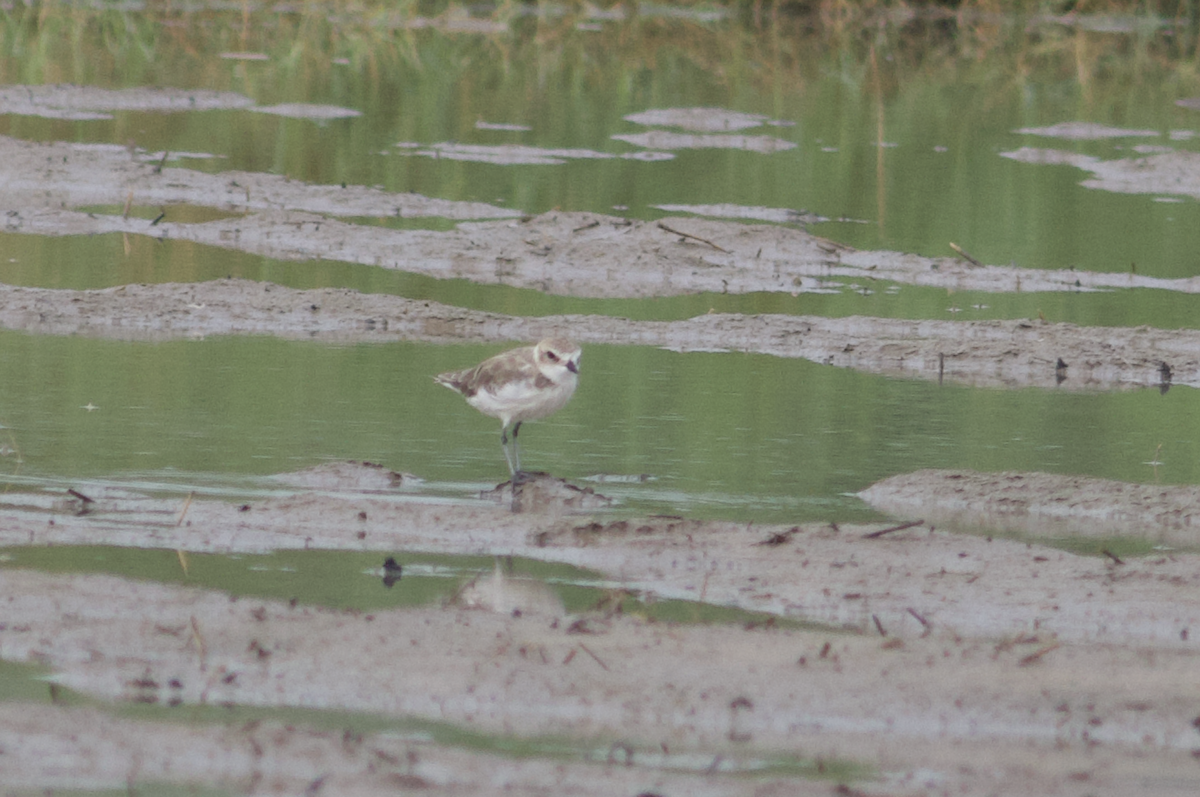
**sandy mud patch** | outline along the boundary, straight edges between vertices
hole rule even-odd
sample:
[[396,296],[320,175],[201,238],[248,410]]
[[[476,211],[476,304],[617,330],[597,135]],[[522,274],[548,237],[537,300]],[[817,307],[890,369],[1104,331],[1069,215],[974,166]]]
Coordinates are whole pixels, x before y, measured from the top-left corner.
[[[281,549],[379,551],[381,556],[404,550],[467,555],[514,555],[578,566],[603,573],[613,584],[659,599],[697,600],[870,634],[883,627],[889,636],[914,637],[938,628],[963,636],[990,637],[1046,632],[1060,639],[1084,642],[1138,641],[1170,648],[1191,649],[1194,628],[1200,628],[1200,593],[1180,593],[1179,586],[1200,584],[1200,558],[1179,552],[1118,563],[1102,556],[1081,556],[1013,540],[948,533],[922,523],[878,534],[885,526],[810,524],[778,526],[668,518],[622,518],[596,511],[599,500],[580,510],[580,489],[549,477],[537,477],[539,502],[505,500],[486,495],[477,502],[451,503],[411,488],[350,494],[344,482],[331,492],[297,490],[293,495],[240,504],[197,498],[188,501],[150,497],[115,488],[86,488],[87,501],[64,490],[0,495],[0,545],[109,545],[216,553],[258,553]],[[1038,485],[1040,474],[1026,474],[1028,483]],[[1190,518],[1184,503],[1177,515]]]
[[1129,194],[1158,194],[1200,197],[1200,154],[1163,148],[1150,148],[1145,157],[1104,159],[1084,154],[1058,150],[1023,147],[1014,151],[1001,153],[1001,156],[1026,163],[1048,165],[1070,165],[1091,173],[1092,177],[1081,182],[1084,187]]
[[[850,279],[991,292],[1084,291],[1143,287],[1194,293],[1200,291],[1200,278],[1168,279],[1139,275],[978,265],[960,257],[931,258],[884,251],[858,251],[794,228],[679,217],[651,223],[589,213],[554,212],[517,220],[521,211],[477,203],[442,200],[360,186],[309,185],[276,175],[233,172],[210,174],[167,165],[179,156],[99,144],[33,143],[0,136],[0,182],[5,231],[41,235],[81,235],[117,232],[183,240],[287,260],[322,259],[377,266],[431,276],[536,289],[548,293],[586,297],[648,297],[702,292],[723,293],[828,291]],[[99,205],[144,207],[188,204],[244,215],[183,224],[166,215],[154,220],[80,210]],[[450,231],[404,230],[352,223],[347,217],[494,219],[463,224]],[[1181,172],[1172,165],[1159,176],[1186,191],[1200,191],[1194,168]]]
[[[7,494],[0,512],[4,544],[112,544],[227,552],[309,547],[378,552],[380,560],[414,551],[521,555],[590,568],[647,601],[674,597],[765,611],[820,627],[686,626],[650,622],[601,610],[564,616],[552,601],[498,613],[451,605],[357,613],[105,576],[0,570],[0,590],[6,597],[0,657],[50,668],[56,682],[97,698],[162,706],[167,713],[162,747],[138,758],[133,752],[148,730],[138,722],[54,706],[4,719],[0,727],[14,742],[3,750],[70,750],[83,771],[110,785],[115,777],[195,783],[206,759],[231,787],[278,794],[266,784],[326,780],[364,794],[387,793],[398,777],[417,778],[439,793],[536,787],[551,765],[544,758],[496,765],[494,758],[392,734],[349,736],[298,727],[173,726],[169,712],[200,706],[299,707],[446,723],[479,733],[539,737],[552,733],[574,750],[561,769],[583,795],[619,788],[691,789],[692,779],[734,794],[829,793],[830,785],[782,772],[730,779],[720,773],[793,757],[866,766],[837,776],[872,795],[921,792],[1191,795],[1198,781],[1195,684],[1200,621],[1200,557],[1183,553],[1126,560],[1079,556],[1025,542],[943,533],[927,526],[774,526],[513,510],[488,502],[448,505],[383,494],[376,469],[344,464],[333,493],[307,491],[244,505],[96,492],[88,505],[64,493]],[[53,783],[45,756],[20,755],[8,770],[43,788]],[[195,744],[196,752],[167,767],[177,744]],[[83,759],[102,747],[112,758]],[[482,586],[499,592],[502,574]]]
[[919,515],[929,522],[967,527],[982,527],[1041,537],[1126,537],[1191,548],[1200,547],[1200,489],[1190,486],[1138,484],[1078,476],[1038,473],[986,473],[957,470],[925,470],[886,478],[858,494],[866,502],[881,511],[901,517]]
[[10,85],[0,87],[0,114],[75,120],[111,120],[113,112],[189,112],[215,110],[242,110],[283,116],[321,120],[360,116],[360,111],[332,106],[295,103],[267,106],[258,106],[253,99],[239,93],[204,90],[189,90],[164,87],[113,89],[65,84],[51,85]]
[[[169,165],[182,157],[214,157],[201,153],[153,152],[111,144],[34,143],[0,136],[0,185],[4,190],[4,231],[64,235],[122,231],[158,237],[174,237],[192,226],[199,232],[206,225],[172,225],[169,217],[155,224],[145,219],[70,210],[90,206],[160,206],[185,204],[251,215],[224,219],[225,248],[238,248],[239,225],[251,230],[255,212],[285,213],[283,218],[267,214],[277,222],[272,237],[280,244],[303,216],[288,220],[286,212],[335,216],[398,217],[435,217],[453,219],[518,217],[520,212],[485,204],[434,199],[411,193],[394,193],[371,187],[307,184],[279,175],[233,171],[212,174]],[[354,229],[370,230],[353,224]]]
[[[701,795],[763,794],[761,785],[737,776],[692,774],[624,765],[625,751],[616,748],[608,765],[606,750],[596,750],[595,763],[497,755],[432,742],[424,732],[359,732],[349,728],[309,727],[293,722],[252,720],[239,722],[161,718],[150,721],[124,718],[90,708],[8,704],[0,706],[0,743],[3,749],[6,794],[24,794],[14,790],[101,789],[155,793],[156,788],[188,786],[223,789],[232,794],[277,795],[337,794],[341,797],[367,797],[415,792],[440,795],[542,794],[601,795],[655,791]],[[795,778],[778,778],[777,784],[791,794],[827,794],[829,786]]]
[[263,334],[295,339],[347,342],[427,341],[435,343],[536,340],[554,333],[568,334],[579,343],[655,346],[681,351],[738,351],[802,358],[823,364],[891,376],[955,382],[984,387],[1040,387],[1069,390],[1188,386],[1200,385],[1200,331],[1138,328],[1092,328],[1035,321],[912,321],[863,317],[829,318],[815,316],[708,314],[679,322],[638,321],[598,315],[527,318],[463,309],[428,301],[341,289],[300,290],[246,280],[229,279],[193,284],[128,285],[110,289],[81,291],[0,286],[0,327],[38,334],[79,335],[146,341],[225,334]]

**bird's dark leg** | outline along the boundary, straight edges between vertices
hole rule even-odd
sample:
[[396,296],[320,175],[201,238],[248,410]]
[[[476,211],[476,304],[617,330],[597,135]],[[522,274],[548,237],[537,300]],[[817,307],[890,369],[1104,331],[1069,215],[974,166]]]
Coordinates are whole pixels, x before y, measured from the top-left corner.
[[517,421],[513,428],[512,434],[513,456],[515,463],[515,468],[514,475],[522,473],[521,469],[519,455],[519,444],[517,439],[519,430],[522,423],[521,421]]
[[[517,468],[515,468],[509,450],[508,445],[507,424],[502,429],[501,437],[502,449],[511,475],[515,475],[517,472]],[[515,441],[515,431],[514,433],[514,443]]]

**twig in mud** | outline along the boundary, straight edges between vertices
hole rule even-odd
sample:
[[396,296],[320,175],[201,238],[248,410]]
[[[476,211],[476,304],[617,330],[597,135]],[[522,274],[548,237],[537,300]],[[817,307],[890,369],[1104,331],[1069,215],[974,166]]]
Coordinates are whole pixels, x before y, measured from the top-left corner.
[[134,194],[131,189],[128,193],[126,201],[123,210],[122,218],[127,220],[129,216],[130,210],[133,202]]
[[165,211],[161,211],[150,223],[150,226],[157,226],[159,222],[163,220],[166,214]]
[[911,607],[910,607],[905,610],[912,616],[926,629],[926,633],[932,630],[931,625],[928,620]]
[[1123,565],[1125,564],[1122,559],[1108,549],[1101,549],[1100,552],[1113,561],[1117,565]]
[[1061,647],[1061,643],[1055,642],[1047,646],[1026,656],[1019,660],[1018,666],[1028,666],[1037,662],[1045,655]]
[[984,265],[981,262],[972,256],[957,244],[950,242],[949,246],[963,258],[976,267],[981,267]]
[[67,493],[81,500],[85,504],[90,504],[95,503],[94,499],[72,488],[68,488]]
[[176,525],[177,527],[181,525],[194,498],[195,492],[191,490],[185,500],[180,512]]
[[884,627],[876,614],[872,614],[871,617],[874,624],[876,628],[882,637],[887,637],[888,635]]
[[162,170],[167,162],[169,155],[169,150],[164,150],[163,155],[161,159],[157,165],[152,170],[154,174],[161,174]]
[[772,534],[772,536],[753,544],[757,546],[777,546],[786,543],[792,536],[800,531],[800,526],[795,526],[785,531]]
[[879,538],[887,534],[908,529],[920,525],[924,523],[924,519],[921,519],[862,535],[864,539],[874,539]]
[[198,621],[194,615],[190,616],[190,622],[192,634],[192,640],[198,648],[200,660],[200,669],[202,672],[207,670],[206,657],[206,646],[200,631]]
[[589,223],[583,225],[572,229],[572,233],[575,233],[594,228],[600,226],[600,221],[594,220]]
[[581,641],[577,646],[580,648],[595,660],[605,671],[609,670],[606,664],[593,652],[584,644]]
[[841,252],[851,252],[855,251],[853,247],[834,240],[814,235],[812,238],[813,243],[820,249],[829,254],[836,254],[840,255]]
[[729,250],[727,250],[711,241],[698,236],[673,229],[660,221],[657,225],[661,230],[687,238],[695,240],[708,245],[726,254],[730,254]]

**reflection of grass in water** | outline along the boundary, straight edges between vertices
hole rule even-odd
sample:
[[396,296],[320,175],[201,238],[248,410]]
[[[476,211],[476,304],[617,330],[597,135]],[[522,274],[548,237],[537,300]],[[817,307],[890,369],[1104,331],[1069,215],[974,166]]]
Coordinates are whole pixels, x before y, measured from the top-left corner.
[[454,571],[458,577],[424,577],[407,573],[390,590],[383,585],[381,576],[368,575],[368,571],[380,571],[387,554],[328,551],[284,551],[261,555],[186,553],[187,573],[183,571],[178,553],[170,549],[140,549],[105,546],[39,547],[3,548],[3,566],[27,568],[54,573],[98,573],[224,591],[230,594],[344,609],[364,610],[423,605],[452,596],[461,580],[492,569],[492,557],[458,557],[431,555],[407,555],[400,557],[404,566],[417,562]]
[[[6,423],[0,422],[0,457],[12,458],[13,467],[10,475],[15,476],[20,473],[23,460],[20,449],[11,428]],[[9,492],[13,485],[5,481],[3,492]]]
[[625,615],[641,618],[651,622],[677,623],[687,625],[740,625],[746,629],[771,628],[805,630],[835,633],[845,632],[820,623],[808,622],[767,613],[726,606],[686,600],[642,600],[632,593],[622,590],[608,590],[559,584],[555,585],[568,612],[581,613],[595,612],[605,615]]
[[[302,726],[324,731],[354,734],[390,734],[443,745],[516,758],[536,757],[600,763],[611,761],[670,771],[703,771],[716,764],[724,774],[792,776],[838,781],[863,779],[872,775],[870,768],[853,762],[774,754],[748,755],[722,750],[696,751],[682,748],[665,757],[657,745],[640,746],[629,741],[588,738],[571,741],[562,735],[521,737],[497,735],[474,731],[449,723],[413,718],[396,718],[362,712],[286,707],[184,705],[172,706],[148,703],[108,704],[42,680],[49,672],[46,668],[0,661],[0,701],[65,706],[89,706],[111,711],[114,715],[134,720],[232,726],[257,721],[277,722],[290,727]],[[138,783],[139,791],[150,785]]]
[[[396,556],[406,572],[389,590],[382,582],[381,567],[388,554],[335,551],[284,551],[263,555],[230,555],[186,553],[186,573],[175,550],[121,548],[106,546],[35,546],[0,549],[0,567],[17,567],[55,573],[99,573],[223,591],[231,594],[342,609],[366,610],[426,605],[452,599],[467,580],[493,572],[493,556],[458,556],[412,553]],[[631,593],[589,585],[607,580],[603,575],[563,564],[515,558],[506,573],[549,581],[570,613],[626,614],[652,621],[691,624],[733,624],[756,628],[771,627],[831,631],[829,627],[742,609],[683,600],[643,601]],[[416,565],[422,566],[422,573],[413,572]]]
[[1173,545],[1164,550],[1159,542],[1140,538],[1122,537],[1098,538],[1056,537],[1037,539],[1038,543],[1079,555],[1102,557],[1112,560],[1153,556],[1162,555],[1174,551],[1185,552],[1191,550],[1189,547]]
[[[385,2],[307,4],[290,14],[269,8],[272,25],[247,25],[241,10],[204,9],[198,14],[167,9],[132,12],[78,7],[17,7],[4,18],[14,68],[5,71],[6,82],[102,82],[95,77],[121,75],[133,82],[164,83],[163,72],[191,76],[179,85],[237,80],[230,64],[197,57],[230,50],[268,53],[270,60],[255,63],[252,89],[285,92],[299,80],[312,90],[341,85],[345,69],[360,74],[383,90],[396,67],[469,75],[483,60],[502,62],[506,73],[529,68],[544,76],[566,69],[565,75],[625,84],[667,58],[681,57],[680,66],[767,86],[788,85],[802,92],[813,79],[811,67],[823,52],[837,74],[868,86],[872,48],[876,64],[888,72],[879,85],[890,94],[912,78],[958,82],[964,69],[991,86],[1034,82],[1039,67],[1077,78],[1087,92],[1095,89],[1099,78],[1149,84],[1172,72],[1185,79],[1192,69],[1186,36],[1142,37],[1137,41],[1138,57],[1130,57],[1128,39],[1048,21],[1030,28],[1025,17],[1044,14],[1044,0],[1019,0],[997,14],[992,0],[967,0],[954,4],[954,16],[891,13],[900,2],[857,3],[840,0],[783,7],[793,13],[734,13],[717,23],[699,17],[635,14],[620,23],[605,22],[598,30],[580,32],[581,12],[528,15],[525,7],[502,2],[486,14],[468,3],[394,0]],[[1150,23],[1172,20],[1178,4],[1111,2],[1088,3],[1087,13],[1120,15]],[[447,29],[452,19],[489,19],[507,26],[507,35],[469,35]],[[502,78],[498,92],[527,105],[522,79]],[[627,77],[602,77],[596,70],[619,63]],[[430,39],[443,39],[446,46],[430,52]]]

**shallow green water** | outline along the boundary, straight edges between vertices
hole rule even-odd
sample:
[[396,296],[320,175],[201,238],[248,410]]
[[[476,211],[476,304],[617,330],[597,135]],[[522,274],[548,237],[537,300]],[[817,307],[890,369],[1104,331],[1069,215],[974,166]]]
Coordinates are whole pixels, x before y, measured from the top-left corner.
[[[1200,271],[1197,203],[1085,189],[1079,169],[1018,163],[999,154],[1023,145],[1126,158],[1137,143],[1193,151],[1200,146],[1200,114],[1173,104],[1200,91],[1187,51],[1169,31],[1146,24],[1122,35],[1008,21],[957,30],[948,22],[857,35],[808,32],[786,20],[773,29],[653,14],[581,31],[573,19],[519,14],[504,35],[408,30],[387,15],[334,17],[314,6],[242,28],[240,12],[14,11],[0,17],[0,82],[73,82],[106,87],[157,85],[238,91],[259,102],[327,103],[360,110],[361,117],[318,122],[237,111],[114,114],[110,121],[67,121],[0,114],[0,132],[31,139],[109,142],[220,156],[186,161],[190,169],[257,169],[315,182],[368,184],[444,198],[482,200],[534,213],[557,207],[655,217],[660,203],[727,203],[810,210],[838,221],[812,225],[814,232],[857,245],[945,256],[951,240],[987,262],[1187,277]],[[523,433],[525,464],[571,479],[648,473],[652,481],[599,485],[629,509],[778,522],[875,518],[852,494],[881,477],[922,467],[1041,470],[1194,484],[1200,447],[1195,390],[1086,395],[1044,390],[979,390],[876,377],[771,357],[588,346],[580,391],[565,411]],[[436,493],[466,495],[505,476],[494,424],[430,381],[432,373],[471,364],[500,347],[415,345],[329,346],[253,338],[138,344],[0,333],[0,423],[5,426],[0,465],[16,484],[69,484],[85,479],[234,496],[255,478],[337,459],[368,460],[420,475]],[[118,236],[55,239],[0,233],[0,281],[74,288],[240,276],[301,287],[344,286],[514,314],[598,313],[643,319],[676,319],[716,311],[963,319],[1035,317],[1097,325],[1194,326],[1200,298],[1159,291],[996,296],[868,283],[831,295],[686,296],[647,300],[582,300],[323,261],[290,263],[184,243]],[[772,154],[711,149],[679,150],[671,161],[573,160],[558,165],[506,166],[402,155],[401,143],[513,143],[623,154],[637,149],[611,136],[645,129],[622,118],[649,108],[709,106],[754,113],[782,123],[749,130],[797,145]],[[1157,131],[1158,136],[1075,142],[1018,134],[1018,127],[1084,121]],[[263,62],[221,58],[228,50],[265,52]],[[478,122],[525,124],[528,132],[479,129]],[[168,208],[173,217],[198,219],[211,210]],[[445,219],[403,222],[445,229]]]
[[[887,475],[923,467],[1042,470],[1148,482],[1159,443],[1157,478],[1172,483],[1195,481],[1200,447],[1195,424],[1200,393],[1185,389],[1086,394],[1041,389],[985,390],[879,377],[802,361],[733,353],[680,354],[644,347],[589,346],[584,355],[581,388],[568,407],[547,421],[527,425],[522,435],[524,465],[576,481],[599,476],[648,474],[653,480],[635,484],[607,482],[595,486],[638,510],[774,522],[875,518],[852,494]],[[103,480],[143,487],[223,492],[234,499],[251,484],[245,477],[287,472],[330,460],[366,460],[421,476],[428,491],[465,495],[507,477],[496,422],[475,412],[453,393],[433,383],[429,375],[472,363],[497,350],[494,346],[363,345],[340,347],[248,336],[146,344],[0,333],[0,419],[13,452],[0,463],[16,481],[69,482]]]

